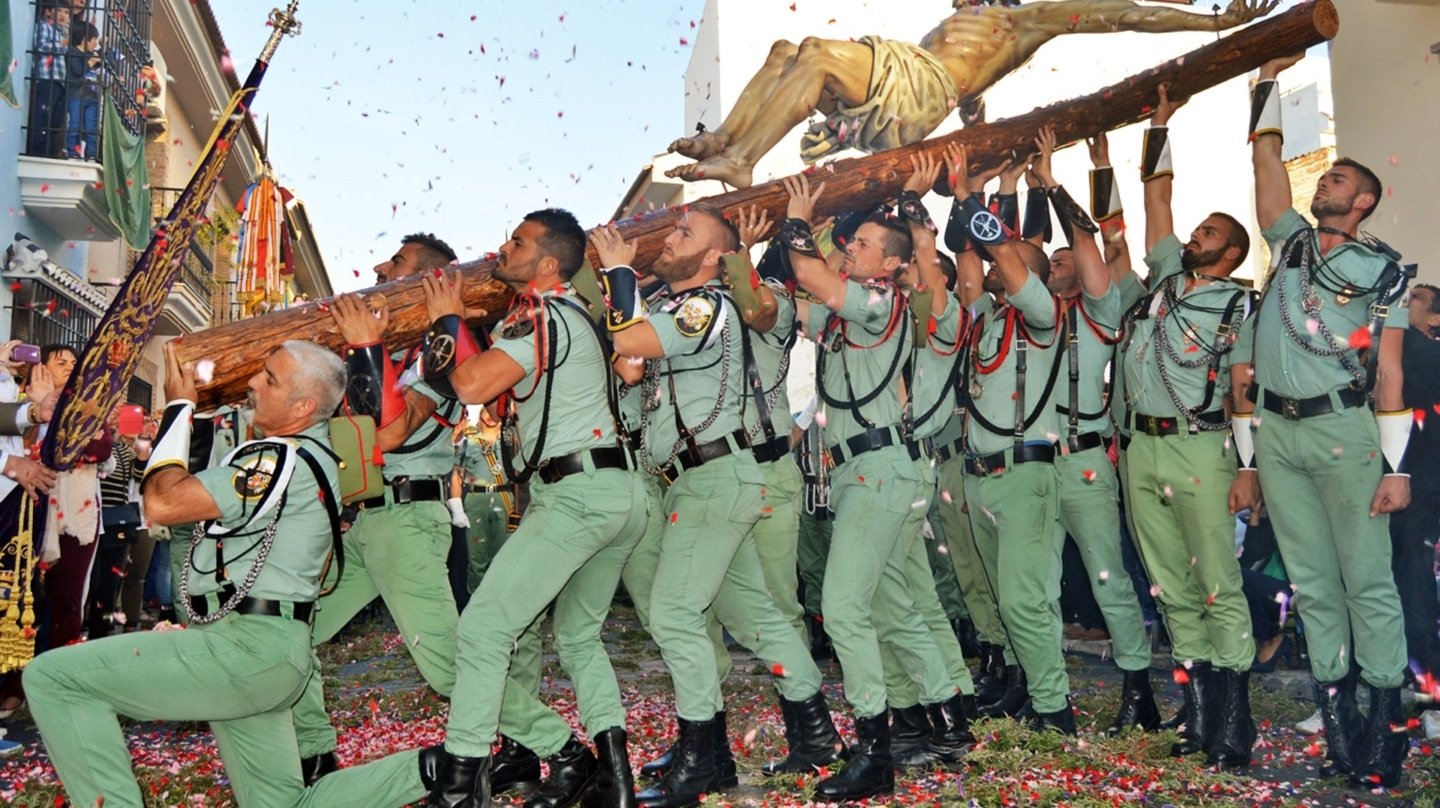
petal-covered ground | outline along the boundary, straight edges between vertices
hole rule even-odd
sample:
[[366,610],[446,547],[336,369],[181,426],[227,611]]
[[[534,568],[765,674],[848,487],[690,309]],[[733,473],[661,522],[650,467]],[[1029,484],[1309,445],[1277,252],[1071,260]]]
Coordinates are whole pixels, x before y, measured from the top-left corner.
[[[1116,806],[1130,804],[1158,806],[1433,806],[1440,795],[1440,766],[1431,747],[1412,730],[1412,748],[1402,789],[1366,791],[1316,779],[1323,748],[1315,738],[1295,733],[1291,725],[1312,713],[1307,675],[1297,670],[1252,677],[1254,709],[1261,729],[1253,766],[1245,776],[1225,774],[1167,756],[1173,733],[1131,734],[1113,740],[1102,735],[1118,700],[1119,672],[1097,655],[1072,650],[1069,659],[1081,730],[1079,739],[1027,732],[1013,721],[984,721],[974,726],[979,742],[962,770],[900,776],[894,797],[871,804],[965,806]],[[434,744],[443,738],[447,704],[423,685],[392,628],[374,623],[356,627],[323,650],[332,713],[339,728],[341,765],[354,765],[395,751]],[[734,670],[726,684],[731,743],[742,773],[742,787],[706,798],[706,805],[787,806],[809,804],[817,776],[763,779],[759,766],[783,750],[783,727],[767,668],[737,646]],[[225,806],[234,804],[211,737],[203,725],[130,723],[126,728],[138,776],[153,806]],[[608,625],[607,641],[629,710],[632,764],[636,767],[668,746],[675,734],[668,677],[657,653],[628,610],[617,610]],[[28,745],[22,754],[0,760],[0,799],[5,805],[47,807],[68,805],[27,714],[22,710],[9,720],[9,737]],[[573,692],[552,654],[546,656],[543,688],[553,707],[578,728]],[[843,736],[854,732],[841,700],[837,666],[828,665],[826,691]],[[1158,669],[1166,714],[1179,703],[1178,691]]]

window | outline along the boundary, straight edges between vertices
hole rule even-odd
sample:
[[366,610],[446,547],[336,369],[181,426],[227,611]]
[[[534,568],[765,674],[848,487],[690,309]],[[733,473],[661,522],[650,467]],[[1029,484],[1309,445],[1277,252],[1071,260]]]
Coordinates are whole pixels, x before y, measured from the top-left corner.
[[18,281],[19,289],[14,292],[11,310],[11,338],[30,344],[41,345],[61,343],[73,346],[78,353],[87,343],[98,322],[98,317],[75,301],[45,284],[32,280]]
[[133,134],[141,134],[144,126],[144,79],[141,73],[149,61],[150,0],[38,0],[33,37],[30,44],[30,115],[26,131],[25,153],[31,156],[99,162],[103,108],[107,103],[115,110],[124,126]]

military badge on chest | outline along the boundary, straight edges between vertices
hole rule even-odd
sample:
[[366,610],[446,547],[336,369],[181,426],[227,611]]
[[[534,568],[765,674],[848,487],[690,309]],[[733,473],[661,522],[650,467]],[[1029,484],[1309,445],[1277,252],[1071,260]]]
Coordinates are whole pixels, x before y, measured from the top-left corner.
[[519,339],[530,335],[534,330],[535,326],[534,315],[528,307],[514,309],[506,318],[501,325],[501,336],[506,339]]

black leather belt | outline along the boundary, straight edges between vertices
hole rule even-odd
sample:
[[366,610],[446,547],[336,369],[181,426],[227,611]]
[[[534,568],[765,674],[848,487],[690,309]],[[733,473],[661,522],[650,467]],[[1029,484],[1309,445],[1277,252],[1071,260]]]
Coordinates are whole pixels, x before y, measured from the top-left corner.
[[960,456],[964,454],[963,440],[958,438],[954,442],[944,445],[936,445],[934,448],[934,455],[938,461],[942,463],[947,462],[952,458]]
[[388,504],[401,505],[427,501],[444,501],[446,498],[441,482],[434,479],[414,479],[402,476],[386,482],[387,487],[391,490],[392,498],[383,495],[360,501],[354,504],[357,509],[364,510],[370,508],[384,507]]
[[516,487],[515,483],[495,484],[485,484],[473,483],[468,488],[469,492],[476,493],[485,493],[508,492],[514,491]]
[[[261,599],[247,596],[240,599],[237,605],[232,611],[236,614],[251,616],[289,617],[300,622],[309,622],[314,606],[314,602],[295,602]],[[223,589],[210,595],[194,596],[190,597],[191,611],[198,616],[204,616],[210,613],[211,596],[217,598],[217,606],[226,602],[234,595],[234,589]],[[285,615],[283,607],[288,604],[292,607],[292,615]]]
[[965,472],[973,476],[983,477],[1005,469],[1009,465],[1015,465],[1033,462],[1053,463],[1055,455],[1055,447],[1051,445],[1030,445],[1026,444],[1014,449],[999,452],[984,456],[969,456],[965,458]]
[[537,471],[541,480],[548,484],[553,484],[569,476],[585,472],[585,456],[589,456],[592,468],[597,470],[615,468],[624,469],[628,467],[625,451],[618,447],[606,447],[559,456],[550,458],[541,464]]
[[789,454],[790,446],[788,436],[778,436],[773,439],[752,446],[752,451],[758,463],[773,462]]
[[1119,449],[1123,451],[1127,450],[1129,445],[1130,445],[1131,439],[1128,435],[1123,434],[1119,434],[1118,439]]
[[736,451],[736,447],[748,448],[748,437],[744,431],[736,431],[725,437],[688,447],[677,454],[672,462],[661,471],[662,476],[671,484],[685,471],[693,469],[713,460],[730,455]]
[[[1333,393],[1302,399],[1285,398],[1267,390],[1263,391],[1263,400],[1258,402],[1265,410],[1279,415],[1287,420],[1296,421],[1306,418],[1337,412],[1335,404],[1337,400],[1341,410],[1359,407],[1367,405],[1367,397],[1364,392],[1351,388],[1341,388]],[[1257,389],[1253,384],[1247,391],[1247,399],[1256,403]]]
[[1104,445],[1104,437],[1099,432],[1088,432],[1077,435],[1073,440],[1067,438],[1067,442],[1068,448],[1071,453],[1076,453],[1100,447]]
[[[1184,418],[1179,416],[1156,416],[1137,413],[1130,413],[1130,427],[1133,433],[1142,433],[1153,437],[1177,435],[1183,431],[1188,433],[1188,425]],[[1223,424],[1227,417],[1222,409],[1213,412],[1199,414],[1198,421],[1214,425]]]
[[894,426],[883,430],[872,429],[849,438],[841,444],[834,445],[828,448],[836,468],[847,461],[867,452],[893,446],[903,446],[910,455],[911,460],[918,460],[922,455],[920,444],[901,440]]

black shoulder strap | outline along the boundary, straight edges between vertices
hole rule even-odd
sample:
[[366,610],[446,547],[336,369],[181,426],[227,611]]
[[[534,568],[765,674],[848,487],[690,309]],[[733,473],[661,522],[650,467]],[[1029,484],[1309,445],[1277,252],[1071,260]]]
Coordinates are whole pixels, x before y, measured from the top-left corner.
[[[332,541],[332,552],[337,562],[337,583],[343,575],[345,563],[341,527],[340,501],[336,491],[330,488],[324,471],[316,457],[302,446],[296,446],[297,452],[309,468],[323,494],[322,499],[331,525]],[[312,437],[301,435],[301,439],[312,443],[330,456],[338,464],[342,459],[331,449]],[[322,591],[322,596],[329,593]]]

